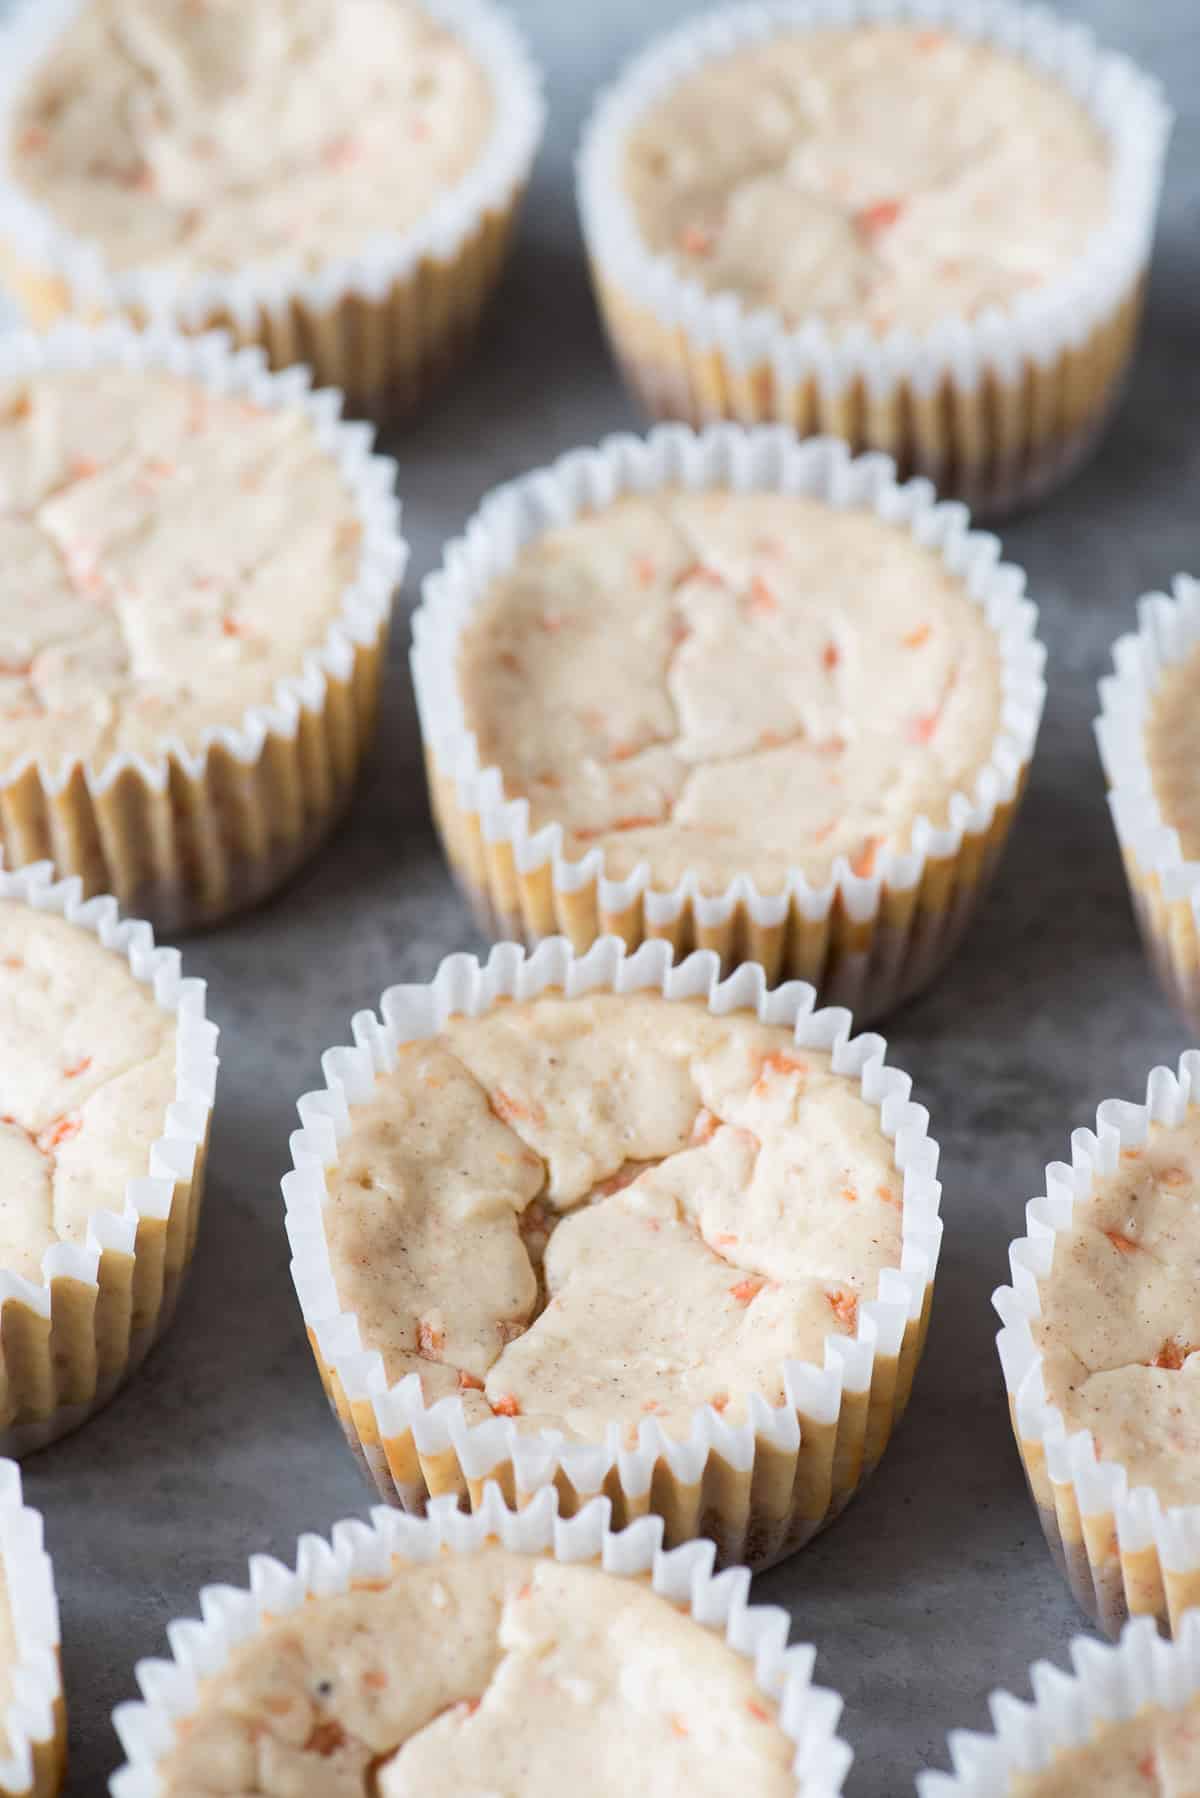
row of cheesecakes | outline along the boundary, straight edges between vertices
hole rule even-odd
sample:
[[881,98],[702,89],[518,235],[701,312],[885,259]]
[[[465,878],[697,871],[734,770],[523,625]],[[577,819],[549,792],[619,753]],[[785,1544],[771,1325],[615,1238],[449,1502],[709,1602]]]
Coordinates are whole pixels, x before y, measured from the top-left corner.
[[[328,1089],[305,1100],[287,1191],[296,1283],[319,1365],[351,1441],[391,1501],[422,1510],[440,1499],[452,1543],[466,1501],[495,1535],[495,1482],[527,1506],[540,1492],[583,1529],[595,1493],[620,1524],[658,1516],[654,1545],[710,1535],[722,1553],[760,1564],[797,1546],[843,1506],[877,1459],[906,1400],[927,1317],[937,1243],[936,1150],[878,1038],[850,1038],[846,1014],[812,1011],[812,993],[768,989],[755,969],[717,985],[715,960],[605,943],[578,959],[562,944],[447,962],[430,988],[396,989],[356,1025],[357,1048],[327,1056]],[[1188,1421],[1193,1358],[1185,1284],[1166,1250],[1186,1226],[1198,1164],[1194,1054],[1175,1077],[1156,1069],[1145,1108],[1103,1106],[1095,1139],[1075,1142],[1076,1173],[1031,1210],[1031,1239],[1058,1252],[1013,1256],[1025,1298],[1001,1345],[1022,1455],[1077,1592],[1109,1629],[1132,1612],[1171,1621],[1186,1660],[1198,1559],[1186,1553],[1197,1436]],[[152,1202],[136,1156],[188,1165],[192,1229],[207,1112],[196,1067],[212,1072],[211,1038],[172,954],[44,874],[4,877],[6,999],[40,1023],[22,1067],[21,1115],[7,1123],[19,1194],[40,1201],[54,1239],[43,1289],[6,1277],[4,1342],[43,1346],[43,1367],[5,1441],[20,1446],[79,1420],[83,1374],[101,1364],[118,1290],[104,1282],[104,1214],[84,1212],[81,1167],[115,1224],[121,1193],[96,1191],[108,1175],[142,1203],[136,1234],[121,1259],[134,1295],[171,1264],[180,1183]],[[335,1769],[351,1792],[368,1765],[383,1791],[408,1792],[434,1763],[475,1766],[522,1690],[522,1603],[537,1570],[500,1558],[427,1592],[360,1538],[332,1583],[311,1564],[288,1606],[269,1582],[217,1657],[202,1655],[168,1708],[172,1729],[131,1724],[129,1793],[163,1789],[182,1798],[213,1789],[197,1769],[221,1764],[238,1791],[325,1791]],[[1118,1730],[1119,1704],[1088,1719],[1113,1725],[1088,1746],[1077,1720],[1062,1761],[1013,1792],[1068,1791],[1081,1766],[1189,1765],[1190,1724],[1171,1714],[1196,1688],[1181,1671],[1137,1692],[1163,1702]],[[705,1654],[648,1614],[646,1685],[618,1685],[617,1708],[639,1690],[636,1744],[650,1731],[672,1779],[692,1781],[703,1734],[692,1708]],[[716,1657],[723,1751],[788,1790],[816,1792],[843,1757],[799,1760],[733,1657]],[[581,1678],[594,1699],[616,1676],[603,1654],[605,1598],[553,1588],[534,1639],[569,1697]],[[386,1654],[414,1605],[430,1605],[457,1673],[405,1681]],[[45,1383],[63,1342],[76,1346],[61,1413],[46,1412]],[[524,1744],[532,1778],[555,1766],[555,1730]],[[181,1141],[188,1103],[200,1143]],[[87,1255],[63,1256],[87,1226]],[[620,1774],[601,1760],[595,1790]]]
[[[837,1798],[852,1754],[835,1733],[841,1702],[812,1684],[812,1652],[787,1645],[776,1612],[746,1604],[747,1578],[713,1580],[710,1546],[698,1541],[664,1555],[654,1519],[612,1533],[602,1499],[568,1522],[557,1520],[552,1492],[514,1513],[492,1487],[478,1515],[468,1520],[441,1503],[422,1521],[387,1512],[334,1527],[331,1543],[306,1537],[293,1570],[259,1555],[248,1592],[212,1587],[201,1596],[205,1621],[175,1628],[173,1660],[138,1667],[146,1701],[119,1707],[114,1719],[129,1761],[111,1781],[115,1798],[201,1798],[224,1791],[273,1798],[460,1793],[485,1764],[493,1777],[534,1798],[560,1790],[565,1772],[595,1798],[636,1785],[666,1794],[723,1794],[734,1787],[786,1798]],[[1131,1624],[1115,1649],[1078,1639],[1074,1680],[1035,1669],[1036,1703],[1020,1706],[998,1694],[996,1737],[950,1736],[958,1776],[919,1774],[920,1798],[1062,1798],[1086,1789],[1119,1798],[1192,1790],[1200,1765],[1200,1629],[1193,1613],[1175,1643],[1162,1643],[1149,1620]],[[62,1709],[53,1571],[41,1545],[41,1518],[23,1505],[17,1468],[0,1462],[0,1694],[6,1700],[0,1768],[4,1791],[49,1798],[60,1772]]]
[[[1058,480],[1101,429],[1134,342],[1169,119],[1156,85],[1039,9],[918,6],[863,4],[730,8],[686,25],[650,46],[595,109],[580,164],[580,206],[599,297],[621,362],[653,412],[699,422],[722,416],[828,432],[887,452],[973,502],[1007,506]],[[305,360],[362,408],[412,408],[467,341],[498,271],[542,127],[539,79],[506,17],[484,0],[34,0],[22,0],[0,39],[0,262],[34,318],[116,316],[199,331],[219,325],[267,348],[276,367]]]
[[[800,976],[865,1019],[924,986],[957,942],[1000,851],[1030,766],[1044,694],[1041,647],[1021,573],[922,481],[898,484],[890,465],[831,442],[724,425],[697,436],[678,426],[577,453],[492,495],[428,583],[414,626],[413,667],[433,804],[450,861],[488,929],[531,942],[560,931],[581,951],[602,934],[714,949],[728,967],[752,958],[774,978]],[[0,348],[0,526],[17,580],[0,597],[0,835],[8,866],[46,859],[171,931],[223,918],[268,893],[313,849],[343,810],[373,731],[392,605],[406,560],[390,463],[372,454],[365,428],[340,422],[336,394],[310,392],[303,371],[270,375],[255,352],[116,326],[15,339]],[[1189,910],[1197,825],[1188,771],[1200,612],[1187,582],[1175,602],[1152,601],[1140,640],[1119,647],[1119,680],[1105,687],[1101,744],[1132,884],[1156,958],[1183,1004],[1195,1003],[1200,953]]]

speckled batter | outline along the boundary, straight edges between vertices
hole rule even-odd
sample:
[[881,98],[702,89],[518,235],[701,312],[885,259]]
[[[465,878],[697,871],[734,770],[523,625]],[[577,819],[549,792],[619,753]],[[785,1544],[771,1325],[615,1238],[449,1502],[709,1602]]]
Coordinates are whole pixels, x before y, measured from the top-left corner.
[[880,1269],[900,1265],[902,1182],[876,1112],[822,1051],[797,1048],[790,1031],[645,994],[504,1003],[479,1019],[453,1018],[440,1036],[401,1049],[395,1072],[379,1077],[370,1101],[354,1106],[336,1166],[328,1171],[324,1221],[339,1302],[357,1315],[364,1347],[380,1351],[390,1381],[418,1372],[427,1401],[460,1391],[471,1420],[497,1414],[595,1441],[615,1422],[630,1434],[651,1414],[669,1431],[685,1432],[704,1403],[741,1420],[751,1392],[782,1404],[784,1360],[823,1361],[825,1338],[856,1331],[860,1297],[874,1298]]
[[1176,1128],[1153,1124],[1145,1147],[1124,1149],[1117,1173],[1097,1180],[1092,1195],[1075,1206],[1071,1227],[1056,1236],[1051,1274],[1039,1283],[1042,1315],[1031,1324],[1034,1342],[1042,1351],[1047,1399],[1061,1410],[1069,1430],[1091,1429],[1100,1455],[1125,1465],[1131,1487],[1151,1485],[1166,1505],[1200,1504],[1200,1354],[1200,1324],[1195,1295],[1195,1236],[1200,1198],[1200,1107],[1192,1106]]
[[1106,141],[1084,108],[1065,88],[1004,51],[947,31],[902,23],[782,33],[702,64],[650,108],[629,136],[623,178],[642,238],[682,273],[712,291],[735,292],[748,306],[771,308],[793,326],[814,315],[839,328],[859,323],[878,333],[900,325],[921,333],[947,315],[974,317],[990,307],[1002,307],[1069,270],[1107,215],[1110,171]]
[[320,446],[308,417],[294,410],[267,410],[165,374],[103,370],[37,375],[0,387],[0,770],[33,755],[51,771],[80,759],[99,769],[119,751],[159,760],[167,738],[195,751],[216,728],[242,726],[248,708],[272,702],[281,679],[301,674],[306,654],[322,645],[359,567],[361,526],[339,468]]
[[21,96],[9,147],[10,177],[69,231],[98,243],[110,269],[150,267],[191,275],[261,266],[315,269],[335,258],[357,255],[382,235],[404,232],[426,216],[479,159],[491,127],[494,105],[486,75],[460,41],[406,0],[90,0]]
[[1009,1788],[1012,1798],[1128,1798],[1191,1798],[1200,1788],[1200,1697],[1177,1710],[1148,1707],[1130,1719],[1105,1725],[1083,1746],[1058,1752],[1044,1770],[1033,1774],[1015,1774]]
[[883,846],[906,851],[918,816],[942,826],[954,792],[971,793],[994,748],[1002,707],[1001,664],[995,636],[962,580],[905,528],[863,511],[841,510],[795,495],[668,491],[622,501],[534,539],[480,602],[462,634],[457,673],[467,727],[475,733],[481,765],[500,768],[507,797],[529,799],[531,828],[561,822],[569,856],[600,846],[609,876],[622,879],[646,861],[654,887],[671,888],[691,870],[705,891],[722,892],[738,873],[751,874],[762,891],[779,891],[794,868],[819,885],[843,855],[855,873],[869,875]]
[[128,1181],[148,1176],[151,1145],[164,1134],[167,1110],[176,1093],[176,1021],[132,973],[125,958],[103,947],[90,932],[15,901],[0,900],[0,1267],[40,1282],[42,1253],[56,1241],[85,1241],[88,1218],[100,1207],[122,1211]]
[[1187,862],[1200,860],[1200,780],[1196,777],[1200,762],[1200,711],[1196,703],[1197,684],[1200,680],[1200,645],[1178,662],[1166,668],[1149,707],[1144,729],[1144,746],[1158,806],[1164,823],[1178,833],[1182,855]]
[[724,1798],[736,1791],[762,1798],[792,1798],[794,1747],[756,1683],[752,1664],[641,1581],[489,1547],[477,1555],[400,1568],[389,1582],[310,1602],[301,1610],[273,1621],[235,1650],[226,1669],[202,1683],[198,1709],[161,1771],[163,1798],[208,1798],[211,1793],[270,1798],[529,1798],[611,1798],[643,1790],[662,1798]]

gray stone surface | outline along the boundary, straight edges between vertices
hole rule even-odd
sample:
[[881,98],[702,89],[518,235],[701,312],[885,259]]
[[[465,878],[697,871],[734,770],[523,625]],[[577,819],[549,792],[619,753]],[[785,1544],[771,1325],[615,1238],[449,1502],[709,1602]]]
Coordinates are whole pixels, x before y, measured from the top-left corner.
[[[1031,1658],[1062,1660],[1081,1619],[1052,1569],[1024,1492],[1006,1418],[989,1299],[1043,1168],[1107,1094],[1139,1095],[1149,1066],[1178,1056],[1185,1036],[1152,983],[1134,935],[1091,736],[1096,680],[1139,592],[1200,559],[1195,536],[1200,433],[1195,411],[1200,279],[1200,44],[1194,0],[1078,0],[1075,10],[1161,73],[1180,113],[1144,344],[1130,395],[1101,454],[1068,490],[1003,532],[1007,553],[1027,566],[1050,650],[1048,711],[1028,800],[988,906],[938,988],[890,1022],[894,1058],[911,1071],[943,1148],[946,1238],[931,1336],[909,1417],[866,1495],[804,1555],[759,1580],[757,1596],[789,1607],[797,1636],[816,1641],[820,1677],[845,1694],[844,1730],[858,1756],[848,1791],[860,1798],[907,1792],[920,1765],[944,1764],[947,1727],[986,1725],[986,1694],[998,1683],[1025,1692]],[[427,978],[444,952],[479,945],[430,834],[400,619],[379,754],[342,833],[275,904],[187,947],[187,968],[208,978],[223,1060],[207,1210],[196,1267],[172,1333],[129,1389],[85,1431],[27,1463],[29,1498],[43,1508],[59,1578],[71,1723],[71,1794],[97,1794],[120,1756],[108,1712],[134,1690],[134,1660],[164,1650],[164,1628],[209,1580],[242,1581],[251,1550],[290,1555],[297,1534],[367,1510],[370,1500],[325,1408],[290,1289],[279,1191],[297,1094],[318,1082],[318,1055],[390,981]],[[515,259],[477,360],[421,426],[393,444],[415,557],[406,598],[490,485],[633,419],[609,368],[587,289],[570,192],[572,151],[588,96],[645,33],[687,10],[673,0],[608,0],[601,8],[518,0],[548,74],[552,122]]]

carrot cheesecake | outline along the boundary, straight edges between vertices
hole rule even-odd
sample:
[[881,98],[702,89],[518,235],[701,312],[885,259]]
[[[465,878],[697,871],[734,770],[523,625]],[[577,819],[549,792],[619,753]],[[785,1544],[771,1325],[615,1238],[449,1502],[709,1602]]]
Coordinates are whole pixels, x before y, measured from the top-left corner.
[[1091,1431],[1098,1458],[1122,1465],[1130,1488],[1150,1487],[1164,1507],[1198,1505],[1200,1495],[1200,1333],[1187,1248],[1193,1230],[1200,1183],[1200,1106],[1191,1104],[1178,1124],[1151,1123],[1145,1144],[1123,1149],[1115,1172],[1096,1176],[1090,1193],[1074,1205],[1070,1223],[1056,1233],[1051,1271],[1039,1281],[1040,1315],[1029,1322],[1034,1345],[1040,1352],[1046,1401],[1060,1411],[1068,1432]]
[[670,889],[691,872],[705,893],[721,894],[740,873],[764,892],[781,892],[797,871],[814,888],[829,883],[838,864],[860,877],[872,874],[880,851],[908,852],[918,819],[943,827],[955,794],[972,795],[1001,730],[1003,668],[996,634],[961,574],[908,527],[866,510],[838,508],[797,493],[668,490],[623,498],[536,537],[483,595],[462,630],[456,666],[462,710],[482,767],[499,769],[506,798],[528,800],[530,831],[558,823],[568,858],[600,847],[606,875],[621,880],[646,863],[655,889]]
[[1200,863],[1200,785],[1195,776],[1200,760],[1200,722],[1197,718],[1196,694],[1200,676],[1200,648],[1192,648],[1181,660],[1167,665],[1146,707],[1143,747],[1162,824],[1177,834],[1180,854],[1184,863]]
[[0,1268],[40,1284],[44,1252],[57,1242],[84,1243],[90,1221],[99,1210],[123,1210],[127,1185],[150,1172],[152,1146],[164,1136],[177,1088],[177,1019],[155,999],[154,989],[135,978],[126,957],[106,947],[91,933],[50,912],[0,898],[0,1163],[5,1203],[0,1216]]
[[52,777],[80,762],[97,772],[116,755],[160,759],[168,743],[196,756],[221,729],[241,729],[251,708],[272,704],[281,680],[301,674],[307,654],[321,648],[359,568],[361,523],[343,475],[303,409],[264,407],[167,372],[111,367],[38,372],[0,384],[0,534],[5,572],[0,577],[0,768],[34,758]]
[[874,1299],[881,1271],[901,1265],[903,1180],[876,1110],[861,1096],[858,1080],[834,1072],[827,1051],[798,1047],[791,1030],[642,992],[502,1003],[482,1017],[452,1017],[437,1036],[403,1046],[364,1102],[353,1106],[321,1213],[340,1307],[356,1315],[363,1348],[379,1352],[390,1383],[416,1372],[426,1403],[459,1393],[469,1422],[495,1415],[599,1443],[615,1425],[631,1440],[648,1417],[676,1436],[686,1435],[700,1406],[710,1405],[731,1424],[746,1420],[751,1395],[783,1405],[785,1361],[824,1362],[826,1339],[856,1336],[860,1298]]
[[947,317],[974,318],[1061,278],[1075,266],[1110,206],[1110,146],[1094,119],[1063,84],[993,43],[916,21],[778,32],[702,61],[648,107],[627,139],[623,178],[638,230],[647,247],[705,290],[736,294],[749,309],[768,308],[790,328],[815,317],[840,331],[857,325],[879,335],[899,327],[921,335]]
[[340,1594],[311,1599],[235,1646],[222,1670],[201,1679],[197,1706],[157,1770],[161,1798],[198,1798],[233,1791],[257,1798],[314,1798],[371,1793],[386,1798],[518,1791],[528,1798],[560,1793],[566,1781],[585,1798],[649,1789],[664,1794],[754,1792],[765,1798],[795,1798],[794,1746],[756,1680],[753,1663],[644,1582],[497,1547],[413,1565]]
[[409,0],[133,0],[87,0],[30,78],[15,110],[9,147],[10,178],[64,230],[99,247],[110,270],[152,269],[192,277],[256,267],[316,270],[336,258],[354,256],[382,233],[402,233],[423,218],[480,158],[492,126],[494,102],[487,74],[462,40]]
[[1083,1792],[1094,1798],[1155,1798],[1187,1795],[1200,1789],[1200,1696],[1194,1696],[1179,1709],[1150,1704],[1128,1719],[1103,1722],[1089,1741],[1077,1746],[1060,1748],[1045,1767],[1035,1772],[1014,1771],[1007,1789],[1011,1798],[1074,1798]]

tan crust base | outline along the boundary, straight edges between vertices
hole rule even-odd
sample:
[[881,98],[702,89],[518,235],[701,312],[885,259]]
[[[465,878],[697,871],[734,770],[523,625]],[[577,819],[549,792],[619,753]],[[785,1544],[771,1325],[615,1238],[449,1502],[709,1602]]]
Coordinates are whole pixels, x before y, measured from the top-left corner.
[[1200,932],[1191,899],[1184,897],[1168,901],[1163,893],[1160,877],[1154,870],[1143,870],[1131,850],[1123,846],[1123,857],[1137,921],[1149,959],[1166,994],[1195,1037],[1200,1037]]
[[[297,299],[279,310],[261,311],[249,322],[218,310],[183,328],[195,333],[217,329],[227,331],[238,347],[262,346],[274,370],[305,362],[313,371],[315,385],[339,387],[345,395],[347,411],[396,422],[415,413],[471,348],[484,307],[499,277],[524,189],[517,189],[503,208],[485,214],[449,260],[426,257],[406,279],[395,281],[379,299],[349,292],[325,312],[313,312]],[[65,282],[23,265],[0,243],[0,274],[36,330],[58,323],[72,308]],[[129,315],[129,323],[142,327],[145,318]]]
[[[33,1744],[33,1775],[31,1784],[19,1798],[56,1798],[64,1783],[67,1766],[67,1720],[65,1703],[61,1695],[55,1702],[53,1734],[48,1740]],[[0,1798],[13,1798],[8,1794],[0,1790]]]
[[427,765],[434,815],[451,869],[467,897],[481,930],[495,940],[518,940],[531,947],[546,936],[562,934],[582,953],[601,935],[616,934],[632,950],[649,937],[667,937],[679,958],[695,949],[714,949],[728,973],[746,959],[762,963],[769,985],[800,978],[816,986],[822,1003],[850,1007],[857,1026],[901,1004],[927,985],[955,950],[999,858],[1024,787],[1025,771],[1013,800],[997,808],[988,831],[963,837],[957,856],[927,860],[919,884],[910,890],[882,889],[875,915],[861,922],[851,919],[838,895],[825,918],[808,919],[793,900],[780,924],[756,925],[744,904],[737,905],[723,924],[701,924],[689,900],[669,926],[647,924],[641,897],[627,910],[613,913],[600,906],[598,881],[570,892],[555,887],[550,863],[526,875],[518,870],[510,843],[484,841],[479,815],[460,808],[456,783],[441,771],[430,754]]
[[51,791],[34,765],[0,785],[0,851],[8,868],[51,859],[60,876],[80,875],[87,896],[113,892],[127,914],[148,918],[160,935],[171,936],[214,923],[264,898],[308,857],[343,811],[374,728],[387,642],[386,622],[373,642],[356,646],[354,663],[345,680],[328,676],[324,700],[318,711],[303,710],[294,735],[271,732],[257,756],[243,763],[219,744],[210,750],[197,776],[171,758],[161,790],[131,765],[102,791],[94,791],[80,765],[57,791]]
[[169,1325],[194,1248],[203,1194],[208,1136],[198,1150],[190,1181],[177,1181],[166,1219],[141,1218],[132,1255],[104,1250],[93,1285],[66,1278],[55,1280],[50,1287],[50,1316],[44,1317],[15,1299],[0,1307],[0,1454],[18,1459],[74,1430],[113,1397]]
[[903,476],[926,475],[944,497],[962,498],[976,513],[994,517],[1031,502],[1063,481],[1097,441],[1131,359],[1142,308],[1144,279],[1086,339],[1045,366],[1031,360],[1011,384],[989,374],[972,390],[948,380],[928,394],[901,380],[886,398],[872,396],[861,381],[837,393],[823,392],[814,379],[793,389],[780,386],[768,362],[739,372],[727,363],[718,347],[695,344],[682,327],[670,327],[630,299],[594,266],[593,277],[608,335],[628,386],[652,417],[680,419],[697,426],[721,419],[789,424],[801,437],[826,433],[846,440],[853,451],[881,450],[895,459]]
[[1174,1634],[1185,1612],[1200,1602],[1200,1565],[1180,1571],[1165,1566],[1153,1541],[1137,1551],[1121,1545],[1113,1513],[1083,1514],[1073,1482],[1056,1482],[1050,1475],[1042,1443],[1021,1438],[1013,1403],[1009,1401],[1013,1427],[1028,1485],[1050,1550],[1082,1611],[1107,1635],[1115,1640],[1130,1617],[1152,1616],[1164,1632]]
[[[614,1466],[601,1490],[612,1501],[612,1529],[619,1530],[646,1513],[664,1517],[666,1548],[705,1535],[716,1543],[718,1564],[767,1568],[800,1548],[842,1512],[877,1464],[906,1407],[926,1336],[933,1286],[928,1287],[922,1315],[908,1323],[898,1357],[876,1359],[869,1392],[845,1393],[837,1418],[830,1423],[798,1412],[799,1446],[787,1453],[759,1437],[750,1469],[738,1471],[714,1453],[696,1485],[683,1485],[664,1460],[656,1465],[647,1491],[627,1492]],[[310,1341],[329,1402],[362,1469],[386,1503],[422,1515],[430,1498],[452,1493],[463,1511],[480,1507],[486,1481],[496,1480],[510,1506],[524,1506],[535,1492],[517,1489],[512,1461],[496,1464],[483,1479],[468,1479],[453,1450],[423,1455],[411,1432],[383,1441],[370,1401],[349,1402],[336,1371],[327,1365],[311,1332]],[[555,1477],[561,1516],[572,1516],[597,1493],[578,1491],[560,1470]]]

